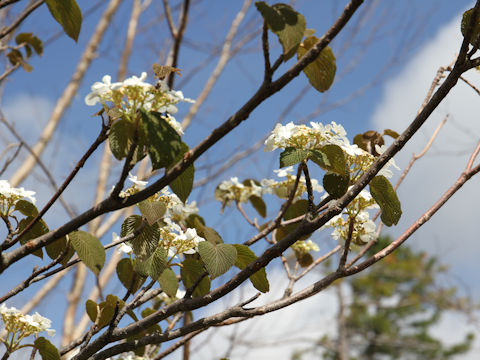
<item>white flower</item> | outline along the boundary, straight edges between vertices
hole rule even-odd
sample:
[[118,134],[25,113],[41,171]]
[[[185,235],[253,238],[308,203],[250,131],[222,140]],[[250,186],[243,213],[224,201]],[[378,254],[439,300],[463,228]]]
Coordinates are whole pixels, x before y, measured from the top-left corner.
[[118,246],[117,251],[120,253],[130,254],[133,253],[133,250],[131,246],[125,243],[123,243]]
[[104,101],[103,99],[105,95],[110,93],[114,89],[118,89],[122,84],[117,82],[112,84],[110,75],[106,75],[102,78],[102,82],[95,82],[91,87],[92,92],[85,97],[85,103],[89,106],[95,106],[98,102],[103,103]]
[[146,88],[152,88],[153,86],[154,85],[145,82],[143,81],[147,78],[147,74],[146,72],[142,72],[140,77],[135,76],[135,75],[129,78],[128,78],[121,83],[123,87],[130,86],[138,86]]
[[[19,188],[12,188],[7,180],[0,180],[0,212],[6,212],[11,206],[16,204],[18,200],[23,199],[28,199],[31,203],[35,204],[36,200],[34,196],[36,192],[32,191],[26,191],[23,187]],[[8,215],[7,213],[3,215]]]
[[137,176],[135,176],[130,173],[129,174],[128,180],[135,184],[138,189],[143,190],[146,186],[149,183],[146,181],[142,181],[137,179]]
[[278,177],[286,177],[291,174],[294,170],[293,166],[289,166],[287,167],[282,169],[274,170]]
[[198,244],[203,241],[205,241],[205,239],[197,235],[196,229],[192,228],[188,228],[185,232],[179,235],[175,240],[175,247],[177,248],[177,252],[179,253],[192,254],[196,253]]

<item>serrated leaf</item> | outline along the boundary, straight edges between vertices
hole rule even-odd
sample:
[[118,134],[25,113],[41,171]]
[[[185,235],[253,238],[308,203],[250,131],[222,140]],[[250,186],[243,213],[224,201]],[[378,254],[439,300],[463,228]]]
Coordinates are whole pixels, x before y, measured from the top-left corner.
[[[185,287],[188,288],[192,287],[203,274],[204,273],[204,269],[201,261],[189,258],[186,258],[182,263],[181,271],[180,272],[182,281]],[[192,295],[196,297],[206,295],[210,290],[210,286],[211,284],[209,276],[204,276],[195,289]]]
[[128,290],[133,294],[142,286],[146,278],[141,276],[137,273],[134,270],[132,261],[128,258],[123,258],[117,263],[116,270],[117,276],[124,287]]
[[373,178],[369,185],[370,187],[370,192],[372,196],[377,203],[380,207],[381,211],[381,219],[384,224],[388,226],[396,225],[401,217],[402,214],[401,205],[396,193],[393,187],[386,177],[380,175]]
[[[324,92],[330,88],[334,80],[336,72],[336,60],[332,50],[328,45],[320,53],[314,61],[305,67],[303,71],[307,77],[311,85],[320,92]],[[297,48],[297,58],[300,59],[319,41],[314,35],[306,38],[302,44]]]
[[229,270],[235,263],[237,257],[237,253],[236,249],[233,245],[229,244],[222,244],[214,245],[207,241],[203,241],[198,244],[198,252],[204,263],[212,279],[217,277],[223,274]]
[[39,352],[42,358],[42,360],[61,360],[60,355],[58,349],[48,340],[43,337],[38,337],[34,342],[35,347]]
[[148,112],[141,110],[142,121],[146,134],[147,140],[147,148],[152,164],[153,170],[163,168],[172,165],[174,161],[182,152],[183,147],[181,139],[177,132],[169,125],[167,121],[163,119],[161,114],[157,112]]
[[[36,238],[49,232],[49,229],[45,222],[40,218],[33,226],[33,227],[20,237],[20,244],[24,245],[30,240]],[[23,219],[19,222],[18,227],[19,232],[22,232],[25,227],[33,221],[34,217],[29,216]],[[43,253],[42,248],[35,250],[32,254],[43,259]]]
[[38,215],[38,211],[35,205],[28,201],[21,199],[16,202],[15,207],[15,211],[19,211],[21,213],[26,216],[34,217]]
[[90,299],[86,301],[85,305],[87,314],[92,322],[95,322],[97,318],[98,314],[98,306],[96,302]]
[[309,154],[309,151],[307,150],[298,149],[293,147],[287,147],[280,155],[280,167],[285,167],[297,164],[308,158]]
[[105,262],[105,251],[100,241],[94,236],[86,232],[82,231],[75,231],[69,234],[70,241],[73,247],[82,261],[94,274],[98,275],[103,266]]
[[71,38],[76,41],[78,41],[78,37],[81,29],[82,20],[82,16],[81,11],[77,4],[75,0],[46,0],[47,5],[49,10],[51,14],[54,18],[62,27],[65,33]]
[[[463,36],[465,36],[467,28],[469,24],[473,10],[473,8],[471,8],[463,13],[461,24],[461,32]],[[477,20],[474,24],[473,32],[469,41],[471,45],[475,46],[478,40],[480,33],[480,18],[478,17],[477,16]]]
[[349,175],[341,175],[331,172],[329,172],[323,176],[323,186],[326,192],[334,198],[337,199],[344,195],[347,191],[350,183]]
[[[194,177],[195,169],[193,164],[185,169],[180,175],[169,184],[169,186],[174,193],[185,203],[193,188]],[[186,144],[182,142],[182,149],[178,156],[174,160],[172,165],[175,164],[182,159],[185,153],[189,151],[189,148]]]
[[[242,270],[251,263],[257,259],[257,257],[255,254],[248,246],[239,244],[232,245],[236,248],[237,252],[237,258],[235,262],[235,266]],[[269,284],[264,266],[255,273],[249,277],[252,284],[256,289],[264,293],[269,292]]]
[[69,248],[66,254],[62,259],[60,263],[65,266],[71,258],[74,255],[75,251],[72,246],[67,243],[66,237],[63,237],[45,246],[45,248],[48,256],[53,260],[57,258],[64,250],[67,245]]
[[[323,146],[318,150],[312,150],[309,158],[316,163],[325,170],[336,173],[340,175],[347,175],[347,164],[344,152],[339,145],[331,144],[327,145]],[[324,161],[326,157],[327,161]]]
[[[134,253],[140,262],[145,262],[154,252],[158,246],[159,234],[159,228],[157,222],[151,226],[147,224],[143,228],[142,230],[136,238],[130,241]],[[132,215],[125,219],[121,227],[121,237],[124,237],[134,232],[138,228],[140,227],[143,221],[140,215]]]
[[202,226],[199,230],[200,224],[198,223],[195,224],[199,227],[197,227],[198,235],[202,237],[212,244],[214,245],[223,243],[223,240],[216,230],[212,228],[207,226]]
[[41,40],[36,36],[32,33],[19,33],[15,38],[17,45],[24,43],[26,44],[27,57],[31,57],[31,48],[33,48],[36,54],[41,56],[43,53],[43,44]]
[[289,5],[280,3],[270,6],[262,1],[255,2],[255,4],[271,31],[277,35],[282,46],[285,61],[291,58],[295,53],[304,35],[306,27],[306,21],[304,16],[296,11]]
[[114,121],[109,131],[108,137],[109,141],[110,148],[114,157],[118,160],[125,158],[128,153],[130,146],[132,142],[132,136],[134,132],[133,124],[129,121],[124,119],[120,119],[115,121]]
[[258,196],[254,195],[253,195],[249,197],[249,201],[259,214],[261,216],[264,218],[266,217],[266,205],[262,198]]
[[147,268],[147,272],[149,276],[153,279],[157,280],[167,267],[167,251],[161,246],[157,246],[157,247],[153,254],[148,258],[147,263],[148,263]]
[[158,279],[158,281],[162,289],[167,295],[172,297],[176,296],[177,291],[179,287],[179,283],[176,276],[175,272],[171,269],[167,267],[162,273]]
[[161,219],[162,219],[165,214],[166,210],[166,206],[163,202],[157,201],[152,202],[145,200],[137,204],[137,205],[141,213],[146,219],[148,224],[152,225]]

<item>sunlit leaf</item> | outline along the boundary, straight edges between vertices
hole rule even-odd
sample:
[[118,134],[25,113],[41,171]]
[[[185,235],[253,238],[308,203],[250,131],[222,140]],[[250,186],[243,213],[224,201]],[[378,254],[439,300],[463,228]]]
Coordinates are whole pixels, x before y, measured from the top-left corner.
[[177,277],[175,273],[172,269],[168,268],[162,272],[162,273],[158,279],[158,281],[163,291],[168,295],[172,297],[174,297],[176,294],[179,287],[179,283],[177,279]]
[[[239,244],[232,245],[236,248],[237,252],[237,258],[235,264],[235,266],[242,270],[251,263],[257,259],[257,257],[255,254],[248,246]],[[265,268],[263,267],[253,274],[249,278],[253,286],[258,290],[264,293],[269,292],[269,284],[266,273]]]
[[401,217],[402,214],[401,205],[396,193],[393,187],[386,177],[381,175],[376,177],[369,183],[370,191],[372,196],[380,207],[381,211],[381,219],[384,224],[388,226],[396,225]]
[[104,264],[106,255],[103,247],[100,241],[94,236],[86,232],[82,231],[75,231],[71,233],[70,232],[69,237],[72,245],[79,257],[86,266],[93,272],[98,275]]
[[54,18],[62,27],[65,32],[68,36],[76,41],[78,41],[79,34],[81,29],[82,21],[82,16],[81,11],[77,4],[75,0],[46,0],[47,5],[49,10],[51,14]]

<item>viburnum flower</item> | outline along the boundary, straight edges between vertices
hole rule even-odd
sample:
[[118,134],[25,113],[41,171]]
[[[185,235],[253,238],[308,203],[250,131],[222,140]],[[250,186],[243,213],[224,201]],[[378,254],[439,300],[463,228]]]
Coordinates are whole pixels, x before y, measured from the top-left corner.
[[149,112],[154,111],[161,113],[163,118],[181,135],[183,134],[181,127],[174,117],[170,115],[178,112],[176,105],[180,102],[187,102],[191,103],[195,101],[184,97],[182,92],[170,90],[165,82],[160,80],[156,86],[145,81],[147,77],[147,73],[143,71],[140,77],[133,76],[121,82],[112,83],[110,75],[106,75],[102,78],[102,82],[95,82],[91,88],[92,91],[85,98],[85,103],[90,106],[94,106],[98,103],[102,104],[106,112],[114,118],[124,118],[134,122],[136,116],[137,110],[142,109]]
[[[1,341],[7,348],[8,353],[11,353],[21,347],[24,347],[20,343],[23,339],[31,335],[36,335],[41,332],[46,332],[50,336],[55,336],[55,330],[50,328],[51,326],[51,321],[37,313],[33,315],[26,315],[22,313],[14,307],[8,308],[3,302],[0,306],[0,315],[4,324],[5,329],[7,333],[6,338],[0,338]],[[9,337],[12,341],[6,341]]]
[[315,243],[311,240],[300,240],[296,242],[290,247],[297,253],[304,254],[305,254],[311,251],[318,251],[320,250],[317,244]]
[[199,243],[206,240],[196,233],[196,229],[192,228],[188,228],[184,232],[181,227],[170,219],[166,217],[162,221],[165,225],[160,228],[160,238],[159,245],[164,247],[168,252],[168,256],[173,257],[180,254],[193,254],[197,252]]
[[143,190],[146,186],[149,183],[146,181],[142,181],[137,179],[137,176],[135,176],[130,173],[129,174],[128,180],[134,183],[135,187],[140,190]]
[[360,211],[354,218],[342,215],[338,215],[332,218],[325,226],[334,228],[332,235],[332,239],[345,241],[348,238],[350,218],[354,223],[354,228],[352,234],[352,243],[359,245],[364,245],[376,237],[376,226],[374,222],[369,219],[369,213],[366,211]]
[[245,185],[239,182],[237,177],[233,177],[229,180],[224,181],[218,185],[215,191],[215,198],[222,203],[222,211],[225,206],[230,205],[234,201],[238,203],[246,203],[251,196],[256,196],[261,197],[263,192],[262,187],[257,185],[254,181],[250,180],[249,184]]
[[36,192],[25,190],[23,187],[19,188],[13,188],[7,180],[0,180],[0,214],[9,215],[13,210],[14,205],[21,199],[26,199],[35,204],[36,200],[34,196]]

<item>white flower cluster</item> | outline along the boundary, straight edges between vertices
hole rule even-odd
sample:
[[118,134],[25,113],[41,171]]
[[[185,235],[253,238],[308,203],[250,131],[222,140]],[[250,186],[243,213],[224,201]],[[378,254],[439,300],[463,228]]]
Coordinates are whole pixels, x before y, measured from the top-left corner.
[[35,204],[36,200],[34,196],[35,192],[26,190],[22,187],[18,188],[11,187],[10,183],[6,180],[0,180],[0,214],[4,215],[8,215],[12,207],[21,199],[26,199]]
[[[8,332],[7,337],[11,335],[12,339],[16,338],[16,345],[18,345],[22,339],[28,336],[37,334],[41,332],[46,331],[49,336],[55,336],[55,330],[50,328],[52,324],[50,320],[36,313],[33,315],[25,315],[14,307],[9,308],[8,309],[4,303],[0,305],[0,315],[3,321],[5,329]],[[10,349],[12,352],[14,349]]]
[[187,228],[184,232],[181,227],[169,218],[164,218],[163,221],[166,224],[160,228],[160,245],[168,250],[168,256],[175,257],[180,254],[193,254],[197,252],[199,243],[206,240],[199,236],[194,228]]
[[245,184],[239,182],[237,177],[233,177],[229,180],[224,181],[218,185],[215,191],[214,195],[216,199],[222,203],[222,209],[226,206],[230,205],[234,201],[238,203],[246,203],[251,196],[256,196],[261,197],[264,191],[261,186],[258,186],[254,181],[250,180],[249,184],[245,185]]
[[[102,104],[107,112],[114,113],[127,118],[133,119],[138,109],[143,109],[147,111],[156,111],[162,113],[167,113],[164,118],[180,135],[183,133],[180,125],[173,116],[169,115],[179,112],[176,106],[179,102],[189,102],[193,104],[194,100],[184,97],[182,92],[170,90],[164,81],[159,81],[157,87],[145,81],[147,76],[147,72],[142,72],[141,77],[133,76],[121,82],[117,82],[111,83],[111,75],[106,75],[102,78],[102,82],[95,82],[91,87],[92,92],[85,97],[85,103],[90,106],[94,106],[98,103]],[[113,104],[110,107],[109,103]]]
[[300,240],[291,245],[291,247],[296,253],[303,254],[309,253],[311,251],[318,251],[320,250],[317,244],[315,243],[311,240]]
[[[264,193],[272,193],[279,197],[283,199],[287,199],[291,191],[293,190],[296,178],[297,177],[291,173],[294,171],[293,166],[291,166],[278,170],[274,170],[278,177],[285,177],[286,179],[282,181],[278,181],[271,179],[262,179],[261,184],[263,188]],[[306,180],[304,176],[300,176],[299,182],[296,193],[295,192],[294,200],[300,198],[303,194],[307,192]],[[311,179],[312,190],[319,193],[323,192],[323,187],[319,184],[317,179]]]
[[[361,174],[369,168],[376,159],[373,155],[360,148],[355,144],[351,144],[346,135],[345,129],[340,125],[333,122],[330,124],[324,125],[320,123],[311,122],[309,127],[305,125],[295,125],[291,122],[285,125],[277,124],[271,134],[265,142],[265,151],[272,151],[278,148],[283,149],[290,147],[305,150],[317,150],[323,146],[330,144],[337,145],[344,151],[351,175],[351,181],[355,182]],[[393,167],[398,168],[392,158],[380,171],[378,175],[383,175],[388,178],[392,177],[392,171],[388,168]],[[376,145],[376,151],[380,154],[384,152],[386,147]]]
[[165,303],[167,305],[168,305],[179,299],[181,299],[185,296],[186,292],[186,291],[179,289],[178,289],[175,296],[173,297],[171,297],[164,292],[162,292],[156,297],[155,301],[157,301]]

